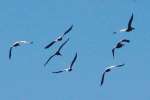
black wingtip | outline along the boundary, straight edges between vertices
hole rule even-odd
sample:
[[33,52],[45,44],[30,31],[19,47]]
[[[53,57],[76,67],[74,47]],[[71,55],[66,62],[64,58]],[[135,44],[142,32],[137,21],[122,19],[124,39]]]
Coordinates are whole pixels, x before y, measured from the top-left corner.
[[48,49],[47,45],[45,48],[44,46],[44,49]]
[[130,43],[130,40],[126,39],[123,39],[120,41]]
[[131,18],[133,21],[133,17],[134,15],[132,11],[132,13]]
[[104,85],[103,84],[103,82],[101,80],[100,86]]
[[71,27],[72,28],[75,26],[72,24]]
[[52,41],[52,42],[45,46],[44,49],[47,49],[51,47],[56,41]]
[[44,66],[45,68],[47,64],[45,62]]
[[113,32],[113,34],[117,34],[117,32]]
[[115,48],[113,48],[112,51],[113,59],[115,59],[115,54],[114,56]]
[[74,25],[73,24],[64,32],[63,36],[67,34],[68,33],[73,29]]
[[11,57],[9,57],[9,60],[11,60]]
[[55,72],[51,72],[54,74],[61,73],[65,71],[57,71]]
[[103,84],[100,84],[100,86],[101,88]]
[[49,63],[48,62],[47,60],[44,64],[44,67],[47,67],[45,66]]
[[125,63],[119,65],[120,67],[125,66]]
[[9,53],[9,61],[11,59],[11,55]]
[[132,17],[134,15],[133,11],[132,13]]
[[128,43],[130,43],[130,40],[127,40]]
[[105,72],[104,72],[102,76],[102,77],[101,81],[100,86],[102,86],[104,82]]
[[30,44],[33,44],[35,42],[31,41]]
[[47,49],[51,46],[48,45],[43,48],[46,49]]
[[9,61],[11,59],[12,53],[12,48],[14,47],[10,47],[9,54]]
[[76,51],[75,56],[77,56],[78,55]]

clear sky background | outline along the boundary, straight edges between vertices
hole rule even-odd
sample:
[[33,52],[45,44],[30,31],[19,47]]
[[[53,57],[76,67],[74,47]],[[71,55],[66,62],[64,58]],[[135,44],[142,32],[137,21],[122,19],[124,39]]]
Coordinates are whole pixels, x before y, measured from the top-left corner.
[[[0,3],[0,55],[0,100],[132,100],[130,99],[139,100],[150,100],[150,86],[149,88],[150,80],[150,39],[149,25],[150,19],[149,7],[150,1],[148,0],[1,0]],[[57,48],[62,44],[58,43],[47,50],[43,48],[50,42],[62,33],[73,24],[74,26],[72,30],[63,41],[69,37],[70,41],[66,44],[62,50],[63,56],[61,57],[54,57],[45,69],[43,65],[50,55],[54,53]],[[124,33],[113,35],[113,32],[125,27],[133,11],[134,15],[133,26],[135,27],[135,31],[128,33]],[[111,50],[118,40],[124,38],[128,38],[131,42],[121,49],[116,51],[116,59],[113,61]],[[106,66],[111,65],[120,64],[125,63],[126,65],[119,69],[114,70],[106,75],[104,84],[100,88],[100,82],[102,74]],[[19,40],[33,41],[34,45],[27,45],[13,49],[13,53],[11,61],[8,58],[9,49],[12,43]],[[78,53],[78,57],[74,66],[74,70],[70,73],[53,74],[50,72],[66,68],[67,66],[72,60],[76,52]]]

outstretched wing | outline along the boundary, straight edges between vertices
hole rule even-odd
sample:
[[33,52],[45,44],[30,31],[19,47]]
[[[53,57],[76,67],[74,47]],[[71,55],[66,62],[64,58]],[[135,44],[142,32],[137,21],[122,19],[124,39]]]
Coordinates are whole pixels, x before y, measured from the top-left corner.
[[72,24],[63,34],[63,36],[64,36],[72,30],[73,26]]
[[44,66],[46,66],[48,63],[56,54],[53,54],[53,55],[49,57],[49,59],[45,62]]
[[101,82],[101,86],[102,86],[104,82],[105,74],[107,72],[104,72],[102,76]]
[[10,47],[9,54],[9,59],[11,59],[12,53],[12,48],[14,47]]
[[60,51],[65,44],[69,41],[69,38],[59,47],[58,52],[60,52]]
[[133,19],[133,12],[131,16],[131,17],[128,23],[128,28],[131,28],[131,26]]
[[45,49],[46,49],[52,46],[56,41],[52,41],[51,43],[46,46],[45,45]]
[[61,70],[59,71],[51,72],[54,73],[60,73],[65,72]]
[[70,68],[71,70],[77,58],[77,53],[76,53],[74,58],[71,63]]

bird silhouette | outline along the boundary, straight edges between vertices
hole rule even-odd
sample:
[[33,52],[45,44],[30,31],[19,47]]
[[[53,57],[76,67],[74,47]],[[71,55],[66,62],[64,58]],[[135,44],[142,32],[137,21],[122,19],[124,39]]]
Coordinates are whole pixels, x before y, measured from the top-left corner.
[[[133,16],[133,12],[129,20],[127,28],[121,29],[119,32],[130,32],[136,28],[132,27]],[[113,32],[115,35],[117,32]]]
[[121,64],[119,65],[115,65],[106,67],[105,71],[103,72],[100,85],[102,86],[104,82],[105,75],[106,73],[111,71],[113,68],[117,67],[121,67],[125,65],[126,64]]
[[60,51],[63,47],[69,40],[69,38],[63,43],[62,44],[55,53],[51,56],[49,58],[45,63],[44,66],[46,66],[51,59],[55,56],[62,56],[62,53],[61,55]]
[[121,48],[126,44],[124,43],[130,43],[130,40],[126,39],[123,39],[117,43],[112,50],[113,58],[114,60],[115,56],[115,50]]
[[72,30],[73,26],[72,24],[63,34],[59,36],[54,40],[52,42],[45,46],[45,50],[46,49],[50,48],[53,44],[57,42],[62,41],[63,37]]
[[53,73],[58,73],[67,72],[71,72],[72,70],[72,68],[77,58],[77,53],[76,53],[69,67],[70,68],[67,68],[63,70],[52,72]]
[[15,42],[14,42],[10,48],[9,53],[9,59],[11,59],[12,53],[12,49],[19,46],[26,44],[32,44],[34,42],[22,41],[17,41]]

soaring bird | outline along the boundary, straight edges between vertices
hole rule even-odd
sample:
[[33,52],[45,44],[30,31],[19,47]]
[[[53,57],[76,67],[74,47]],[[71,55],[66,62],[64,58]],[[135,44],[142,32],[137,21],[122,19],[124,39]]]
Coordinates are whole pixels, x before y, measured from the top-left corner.
[[115,54],[113,53],[115,53],[115,49],[123,48],[122,47],[126,44],[124,43],[129,43],[131,41],[127,39],[123,39],[117,43],[113,49],[112,48],[113,60],[115,58]]
[[67,72],[71,72],[72,70],[72,68],[77,58],[77,53],[76,53],[69,67],[70,68],[67,68],[63,70],[52,72],[53,73],[58,73]]
[[[121,29],[119,32],[130,32],[136,28],[132,27],[133,16],[133,12],[129,20],[127,28]],[[113,32],[115,35],[117,32]]]
[[26,44],[32,44],[34,42],[24,41],[17,41],[15,42],[14,42],[10,48],[9,53],[9,59],[11,59],[12,53],[12,49],[19,46]]
[[45,62],[44,66],[46,66],[51,59],[55,56],[62,56],[62,53],[61,55],[60,51],[65,44],[69,41],[69,37],[58,49],[53,55],[49,57],[49,59]]
[[57,42],[62,41],[63,37],[72,30],[73,26],[72,24],[63,34],[59,36],[54,40],[46,46],[45,45],[45,49],[47,49],[53,45],[53,44]]
[[105,76],[106,73],[111,71],[113,68],[117,67],[121,67],[125,65],[126,64],[122,64],[118,65],[115,65],[106,67],[105,71],[103,72],[101,82],[101,87],[103,85]]

